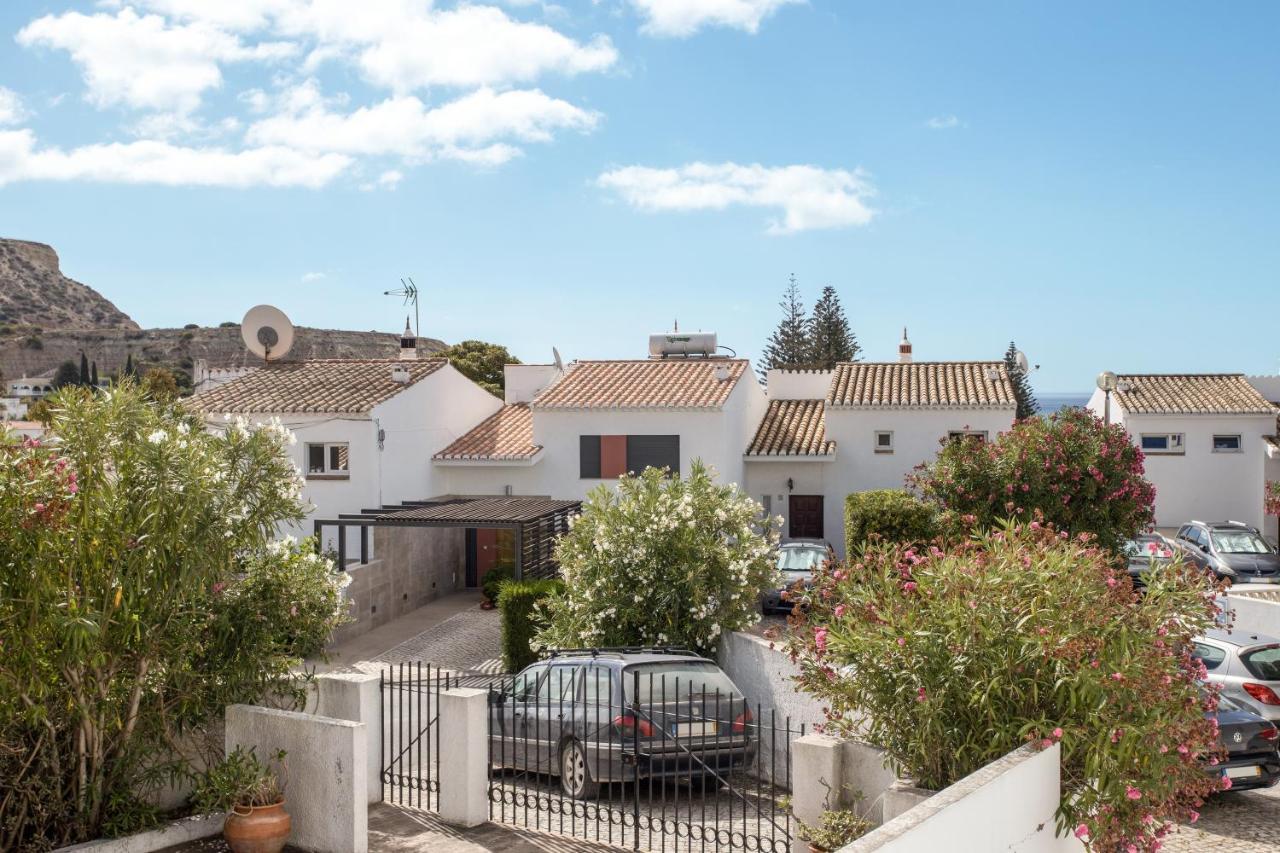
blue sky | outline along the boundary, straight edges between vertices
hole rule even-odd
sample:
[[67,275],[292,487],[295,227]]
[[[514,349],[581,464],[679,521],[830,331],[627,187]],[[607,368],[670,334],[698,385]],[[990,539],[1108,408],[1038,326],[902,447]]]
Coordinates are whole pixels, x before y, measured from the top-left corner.
[[67,274],[97,288],[146,327],[232,321],[258,301],[279,304],[298,324],[396,331],[404,310],[383,292],[408,274],[423,288],[422,333],[450,341],[474,337],[505,343],[523,360],[546,361],[554,344],[569,358],[643,356],[647,333],[670,326],[718,330],[722,342],[753,358],[779,317],[775,302],[793,272],[810,305],[824,283],[837,287],[868,359],[892,358],[905,323],[919,359],[998,357],[1012,338],[1042,367],[1033,380],[1039,391],[1087,390],[1098,370],[1276,372],[1280,359],[1275,329],[1280,212],[1280,56],[1275,49],[1280,7],[1265,3],[871,3],[769,0],[474,0],[366,0],[358,17],[345,0],[110,0],[94,3],[13,0],[0,14],[0,234],[52,243]]

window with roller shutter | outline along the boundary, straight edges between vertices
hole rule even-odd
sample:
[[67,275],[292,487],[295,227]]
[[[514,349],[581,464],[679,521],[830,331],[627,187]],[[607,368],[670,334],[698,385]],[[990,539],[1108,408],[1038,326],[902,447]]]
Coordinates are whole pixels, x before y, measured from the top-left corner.
[[580,439],[580,479],[616,479],[625,473],[639,473],[649,467],[666,468],[676,477],[680,474],[679,435],[582,435]]

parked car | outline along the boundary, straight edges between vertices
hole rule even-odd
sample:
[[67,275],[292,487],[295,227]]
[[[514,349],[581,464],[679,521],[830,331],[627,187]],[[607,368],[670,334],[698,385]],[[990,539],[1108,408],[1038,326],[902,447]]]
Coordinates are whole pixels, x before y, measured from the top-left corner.
[[1272,721],[1280,721],[1280,639],[1263,634],[1215,629],[1193,640],[1193,655],[1204,663],[1207,673],[1207,680],[1222,686],[1223,695],[1252,712]]
[[1280,780],[1280,733],[1274,723],[1249,711],[1227,697],[1220,697],[1216,712],[1205,715],[1217,719],[1219,727],[1219,743],[1228,751],[1226,760],[1212,765],[1205,763],[1205,770],[1215,776],[1225,776],[1231,780],[1233,790],[1272,787]]
[[1140,534],[1126,541],[1123,547],[1128,563],[1128,572],[1135,584],[1141,584],[1144,574],[1154,567],[1158,568],[1171,562],[1174,556],[1173,547],[1165,537],[1154,533],[1149,534]]
[[1226,578],[1234,582],[1270,583],[1280,580],[1280,556],[1255,527],[1237,521],[1205,522],[1193,520],[1180,528],[1174,541],[1184,556],[1214,574],[1219,579]]
[[685,651],[659,649],[556,650],[491,691],[490,752],[493,766],[556,776],[563,794],[578,799],[597,796],[600,785],[640,779],[672,779],[717,789],[726,773],[751,763],[755,753],[753,715],[741,691],[714,662]]
[[764,614],[791,613],[796,603],[790,598],[793,588],[806,589],[812,586],[815,573],[834,555],[829,544],[815,540],[797,540],[784,543],[778,547],[776,567],[780,580],[779,586],[763,591],[761,598],[761,609]]

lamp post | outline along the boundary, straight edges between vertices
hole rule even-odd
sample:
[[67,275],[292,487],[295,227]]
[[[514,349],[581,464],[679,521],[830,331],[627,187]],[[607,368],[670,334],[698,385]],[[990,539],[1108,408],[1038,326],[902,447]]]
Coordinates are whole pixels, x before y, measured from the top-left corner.
[[1104,411],[1104,422],[1109,425],[1110,421],[1111,395],[1118,387],[1118,379],[1116,373],[1109,371],[1104,371],[1097,376],[1096,384],[1099,389],[1104,391],[1105,396]]

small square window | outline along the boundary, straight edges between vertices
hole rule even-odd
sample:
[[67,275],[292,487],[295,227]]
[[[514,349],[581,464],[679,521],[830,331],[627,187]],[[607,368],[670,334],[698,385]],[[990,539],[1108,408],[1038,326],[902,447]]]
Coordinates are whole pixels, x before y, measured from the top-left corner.
[[892,453],[894,448],[893,435],[893,431],[876,431],[874,449],[876,453]]
[[1184,453],[1183,444],[1183,435],[1178,433],[1159,433],[1157,434],[1142,434],[1140,438],[1140,446],[1144,452],[1152,454],[1180,454]]
[[326,478],[344,478],[349,476],[349,445],[345,443],[315,443],[306,445],[307,477]]
[[1213,435],[1213,452],[1220,453],[1241,452],[1241,435]]

